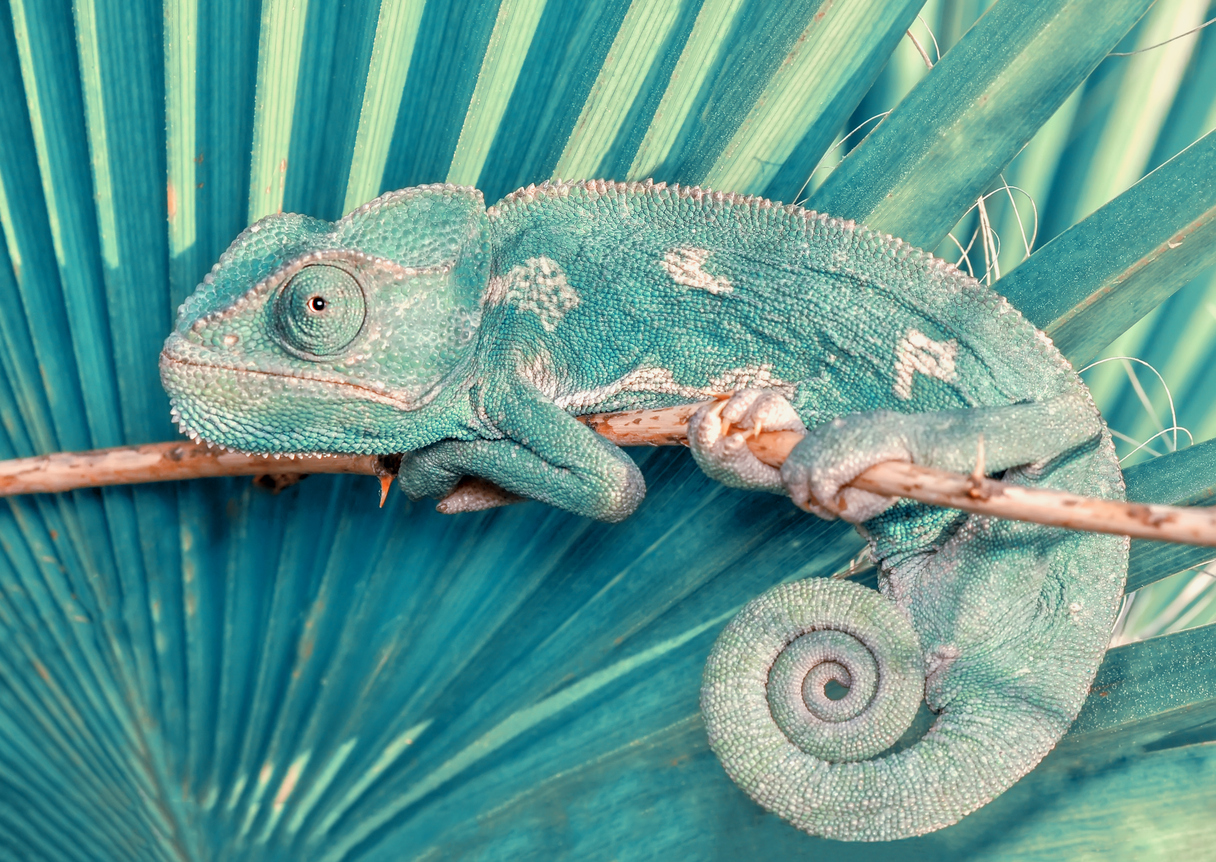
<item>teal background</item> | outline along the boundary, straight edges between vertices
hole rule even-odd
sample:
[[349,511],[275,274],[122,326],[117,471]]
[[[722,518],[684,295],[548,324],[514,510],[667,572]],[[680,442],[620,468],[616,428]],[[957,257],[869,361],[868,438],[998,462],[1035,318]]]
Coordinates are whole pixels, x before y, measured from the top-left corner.
[[[261,0],[0,0],[0,458],[174,438],[155,360],[175,309],[245,224],[278,209],[334,218],[385,189],[443,180],[479,185],[490,199],[553,176],[679,181],[803,202],[958,257],[1005,293],[1079,364],[1125,353],[1153,363],[1169,385],[1179,421],[1201,442],[1216,436],[1216,26],[1134,57],[1105,57],[1154,45],[1216,15],[1208,0],[1132,0],[935,1],[553,0]],[[738,859],[978,860],[1211,858],[1216,825],[1216,599],[1203,550],[1135,542],[1130,583],[1137,588],[1085,710],[1071,733],[1037,770],[985,809],[934,835],[885,845],[847,845],[806,836],[760,810],[730,783],[708,749],[696,705],[701,667],[716,633],[741,605],[777,581],[835,573],[862,548],[852,531],[810,518],[780,500],[734,492],[704,480],[683,451],[635,451],[651,490],[639,513],[623,525],[594,524],[531,504],[450,519],[394,494],[382,512],[370,478],[314,476],[274,497],[241,480],[211,480],[8,499],[0,508],[0,858],[61,860]],[[1216,444],[1161,437],[1126,461],[1135,499],[1209,503],[1216,480]],[[1172,424],[1164,390],[1149,370],[1115,360],[1084,374],[1113,430],[1136,443]],[[929,72],[906,28],[936,65]]]

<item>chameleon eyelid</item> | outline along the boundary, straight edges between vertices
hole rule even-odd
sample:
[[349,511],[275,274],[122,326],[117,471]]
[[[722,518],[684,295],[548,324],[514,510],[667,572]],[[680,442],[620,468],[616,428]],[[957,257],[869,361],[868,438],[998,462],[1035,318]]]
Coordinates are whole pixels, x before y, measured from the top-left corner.
[[[273,316],[276,339],[281,347],[296,357],[310,361],[326,362],[346,353],[366,330],[368,322],[368,292],[357,268],[348,265],[342,260],[319,260],[308,259],[289,274],[277,288],[268,309]],[[297,333],[292,333],[280,319],[281,305],[285,300],[297,276],[309,267],[317,265],[332,267],[341,271],[349,277],[357,289],[360,303],[358,324],[345,342],[331,353],[318,353],[297,342],[301,336]],[[341,319],[324,314],[330,303],[320,293],[314,293],[304,301],[305,314],[316,321],[326,317],[341,324]],[[312,303],[321,298],[322,308],[314,309]]]

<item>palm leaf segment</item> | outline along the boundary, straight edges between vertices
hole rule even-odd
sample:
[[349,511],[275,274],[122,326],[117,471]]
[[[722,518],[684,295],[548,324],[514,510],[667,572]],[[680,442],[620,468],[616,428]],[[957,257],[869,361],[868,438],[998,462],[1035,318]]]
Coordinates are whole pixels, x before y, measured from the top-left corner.
[[[154,359],[175,307],[247,221],[282,208],[330,218],[385,189],[445,179],[480,185],[489,199],[549,176],[655,177],[808,203],[954,255],[981,224],[969,261],[991,279],[1020,263],[1020,229],[1010,208],[968,209],[1005,179],[1038,201],[1040,250],[996,285],[1081,363],[1109,350],[1141,354],[1171,382],[1179,419],[1200,441],[1216,434],[1212,389],[1214,154],[1216,27],[1133,57],[1102,58],[1157,43],[1210,17],[1206,2],[1123,0],[979,4],[918,3],[558,2],[515,0],[218,3],[0,0],[0,456],[10,457],[172,438]],[[609,528],[531,506],[451,520],[395,497],[382,515],[369,488],[352,478],[315,478],[272,498],[232,479],[11,499],[0,512],[0,845],[16,859],[700,858],[848,852],[795,832],[743,799],[708,753],[695,702],[702,662],[714,635],[743,602],[777,581],[843,569],[859,549],[852,532],[712,485],[676,452],[643,457],[651,492],[643,516]],[[1207,667],[1216,634],[1209,626],[1114,649],[1072,734],[1038,771],[979,813],[918,843],[936,859],[1057,858],[1099,841],[1141,857],[1209,841],[1214,690]],[[1161,502],[1206,501],[1216,480],[1216,449],[1205,445],[1128,470],[1131,494]],[[1110,424],[1134,440],[1150,436],[1163,399],[1115,362],[1090,373]],[[1216,610],[1192,572],[1132,604],[1146,633],[1206,622]],[[1143,586],[1203,562],[1197,551],[1147,545],[1133,549],[1132,586]],[[831,171],[859,134],[833,148],[837,135],[891,109],[891,113]],[[903,33],[912,26],[932,72]],[[946,51],[938,63],[923,22]]]

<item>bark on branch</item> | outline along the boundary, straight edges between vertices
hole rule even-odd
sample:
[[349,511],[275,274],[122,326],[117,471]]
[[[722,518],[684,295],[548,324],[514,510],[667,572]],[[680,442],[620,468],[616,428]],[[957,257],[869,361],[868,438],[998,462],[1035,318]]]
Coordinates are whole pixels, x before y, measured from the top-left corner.
[[[851,485],[867,491],[985,515],[1075,529],[1196,545],[1216,546],[1216,509],[1178,507],[1102,500],[1059,492],[1012,485],[981,476],[957,474],[900,462],[884,462],[864,471]],[[318,473],[352,473],[378,477],[385,492],[395,473],[394,459],[377,456],[341,456],[291,459],[228,453],[186,440],[77,453],[61,453],[0,462],[0,496],[59,492],[90,487],[241,475],[291,476]],[[686,445],[687,419],[702,405],[692,404],[679,407],[582,416],[579,420],[618,445]],[[778,467],[801,438],[797,432],[763,432],[748,443],[759,459]]]

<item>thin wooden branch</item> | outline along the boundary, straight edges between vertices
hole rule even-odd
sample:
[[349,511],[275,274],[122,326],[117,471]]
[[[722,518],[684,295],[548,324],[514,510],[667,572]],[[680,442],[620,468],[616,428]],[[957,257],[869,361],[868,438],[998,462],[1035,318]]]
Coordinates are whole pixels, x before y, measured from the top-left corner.
[[[962,475],[900,462],[886,462],[869,468],[850,484],[861,489],[985,515],[1089,531],[1216,547],[1216,509],[1189,508],[1099,500],[1055,491],[1028,488],[972,475]],[[396,469],[393,459],[376,456],[338,456],[319,458],[279,458],[232,453],[185,441],[75,453],[61,453],[0,462],[0,496],[60,492],[90,487],[241,475],[303,475],[315,473],[351,473],[378,477],[385,492]],[[579,416],[584,423],[618,445],[686,445],[687,421],[701,404],[692,404],[672,408]],[[749,440],[749,446],[760,460],[778,467],[802,437],[797,432],[764,432]]]
[[[958,474],[902,462],[883,462],[866,470],[850,483],[854,487],[882,495],[909,498],[925,503],[985,515],[1086,531],[1187,544],[1216,547],[1216,509],[1132,503],[1091,498],[1067,493],[1014,485],[981,476]],[[632,445],[686,443],[687,421],[701,407],[700,403],[662,410],[643,410],[583,417],[587,425],[620,445]],[[747,442],[758,459],[778,468],[803,436],[795,431],[763,432]]]
[[170,481],[220,476],[337,473],[376,475],[376,456],[344,456],[290,459],[232,453],[184,440],[72,453],[57,453],[29,458],[0,461],[0,496],[60,492],[90,487]]

